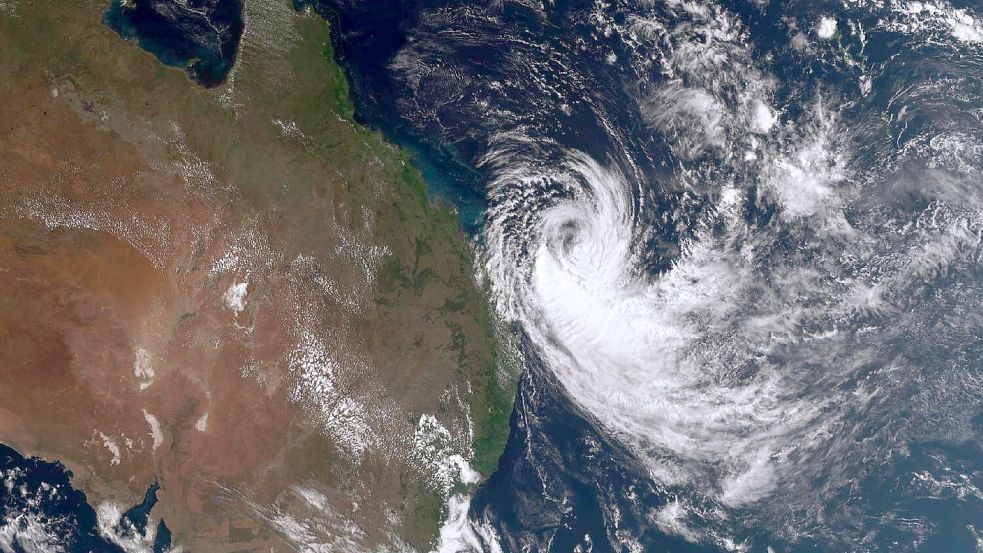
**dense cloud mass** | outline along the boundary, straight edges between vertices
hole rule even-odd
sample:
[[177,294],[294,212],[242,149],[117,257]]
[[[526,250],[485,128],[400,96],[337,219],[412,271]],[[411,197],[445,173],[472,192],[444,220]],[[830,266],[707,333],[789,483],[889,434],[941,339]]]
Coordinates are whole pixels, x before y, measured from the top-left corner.
[[[809,543],[838,550],[877,550],[896,538],[902,550],[917,549],[941,529],[937,515],[914,507],[912,497],[958,498],[955,504],[980,509],[977,472],[960,476],[959,454],[945,451],[979,438],[981,291],[983,137],[980,71],[983,66],[983,14],[941,2],[859,2],[822,7],[675,0],[667,2],[598,2],[559,6],[515,3],[420,8],[380,79],[394,85],[395,115],[468,157],[480,172],[488,207],[481,241],[500,311],[522,329],[531,370],[519,407],[526,463],[551,462],[598,493],[607,541],[644,550],[654,531],[700,545],[736,549]],[[554,380],[604,440],[624,446],[642,474],[619,491],[592,479],[590,468],[573,468],[548,432],[542,391]],[[557,532],[500,520],[500,529],[512,547],[548,547]],[[570,500],[575,493],[537,468],[542,486]],[[493,522],[502,512],[490,504],[480,515]],[[878,477],[895,483],[890,493],[875,488]]]

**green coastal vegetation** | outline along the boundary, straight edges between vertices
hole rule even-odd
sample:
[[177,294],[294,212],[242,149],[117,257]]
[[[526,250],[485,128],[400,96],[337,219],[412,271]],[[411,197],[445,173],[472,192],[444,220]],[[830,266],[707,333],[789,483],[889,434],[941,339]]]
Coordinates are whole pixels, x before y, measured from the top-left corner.
[[[9,76],[0,83],[0,94],[17,95],[19,83],[43,78],[63,89],[67,83],[85,103],[86,117],[103,118],[111,135],[114,117],[125,117],[136,127],[165,134],[179,127],[186,147],[214,167],[219,177],[256,205],[265,205],[279,232],[292,233],[293,254],[310,252],[328,259],[340,238],[328,235],[335,226],[347,229],[367,246],[386,252],[375,269],[371,300],[358,314],[353,331],[369,336],[368,344],[385,344],[369,354],[380,371],[393,371],[393,381],[417,379],[416,371],[445,370],[467,404],[474,431],[472,466],[486,477],[494,471],[507,440],[518,369],[507,338],[494,314],[489,290],[475,280],[475,254],[452,206],[428,198],[425,180],[405,151],[387,141],[381,133],[355,122],[350,83],[334,56],[328,23],[313,13],[294,13],[286,2],[281,9],[257,9],[257,2],[246,1],[247,22],[236,67],[225,84],[210,90],[193,84],[180,68],[167,67],[99,23],[105,4],[100,0],[42,0],[15,5],[12,14],[0,15],[0,75]],[[406,467],[398,467],[403,518],[402,538],[421,550],[433,543],[443,512],[443,501],[435,491],[414,480]],[[405,392],[407,405],[438,404],[442,390],[410,390]],[[433,366],[406,365],[406,351],[418,350]],[[139,146],[139,139],[122,137],[125,142]]]

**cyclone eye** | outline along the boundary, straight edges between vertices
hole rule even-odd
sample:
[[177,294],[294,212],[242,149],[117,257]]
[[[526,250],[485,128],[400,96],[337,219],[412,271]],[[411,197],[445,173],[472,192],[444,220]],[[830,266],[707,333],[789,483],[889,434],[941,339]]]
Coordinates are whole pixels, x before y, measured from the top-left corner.
[[579,222],[571,219],[563,223],[558,230],[560,245],[564,253],[568,253],[579,243],[581,226]]

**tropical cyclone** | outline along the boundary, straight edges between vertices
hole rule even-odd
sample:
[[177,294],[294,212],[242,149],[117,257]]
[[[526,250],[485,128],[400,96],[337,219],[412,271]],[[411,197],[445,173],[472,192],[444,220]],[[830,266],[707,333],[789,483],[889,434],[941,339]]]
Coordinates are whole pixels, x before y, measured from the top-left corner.
[[[601,534],[623,550],[686,550],[686,542],[728,550],[884,550],[893,548],[956,549],[922,540],[967,532],[946,520],[979,508],[978,486],[949,485],[968,501],[924,509],[908,460],[919,448],[952,447],[924,466],[969,483],[970,468],[956,469],[957,444],[971,444],[969,468],[979,460],[980,259],[982,243],[980,85],[980,16],[976,8],[939,2],[863,2],[834,5],[696,1],[615,1],[555,3],[509,2],[503,10],[450,2],[419,7],[389,65],[366,63],[376,94],[394,97],[383,105],[433,142],[452,144],[480,171],[488,200],[483,243],[501,312],[525,332],[530,367],[517,412],[517,449],[503,482],[515,492],[488,497],[484,513],[512,548],[591,548]],[[563,420],[567,403],[585,415],[575,431]],[[598,436],[578,451],[569,436]],[[622,447],[631,451],[623,467],[616,466]]]
[[0,440],[27,453],[62,460],[96,505],[132,504],[156,475],[162,487],[154,516],[163,517],[174,532],[174,543],[198,551],[335,547],[351,550],[386,546],[430,548],[447,501],[475,478],[473,469],[488,474],[505,442],[514,374],[503,373],[506,362],[484,292],[474,281],[472,254],[452,211],[432,205],[406,155],[352,120],[341,72],[333,64],[325,23],[313,15],[294,12],[286,2],[246,3],[247,22],[236,67],[225,85],[206,91],[98,23],[105,5],[94,0],[75,5],[43,0],[0,15],[0,88],[5,99],[0,108],[0,286],[4,291],[0,313],[0,386],[5,398],[0,414]]

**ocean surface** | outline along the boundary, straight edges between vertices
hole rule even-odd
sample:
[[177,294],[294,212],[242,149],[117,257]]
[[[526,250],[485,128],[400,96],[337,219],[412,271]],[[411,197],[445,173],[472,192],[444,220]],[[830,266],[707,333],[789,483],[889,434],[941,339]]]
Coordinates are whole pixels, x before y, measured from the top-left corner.
[[[524,364],[509,443],[499,466],[443,535],[442,551],[535,551],[974,552],[983,547],[983,304],[983,5],[965,0],[806,2],[711,0],[404,1],[320,0],[315,9],[332,22],[337,54],[352,78],[358,117],[413,153],[435,196],[455,203],[484,263],[479,272],[492,283],[499,315],[519,334]],[[111,5],[105,22],[170,64],[186,68],[203,85],[218,86],[231,66],[241,24],[241,6],[233,2],[200,5],[186,19],[177,2],[155,1],[129,13]],[[36,460],[8,457],[37,476],[32,491],[54,478],[75,540],[96,540],[91,509],[55,470]],[[221,23],[214,38],[202,30],[211,17]],[[139,510],[127,520],[145,525]]]
[[100,513],[89,503],[84,493],[71,485],[72,474],[60,463],[35,457],[26,457],[10,447],[0,444],[0,519],[3,523],[0,533],[0,550],[18,553],[29,551],[63,551],[97,553],[124,553],[140,546],[154,553],[164,553],[171,549],[171,533],[162,519],[154,529],[149,526],[150,513],[157,500],[158,482],[152,482],[142,502],[128,509],[120,517],[108,516],[106,512]]
[[337,50],[353,81],[359,117],[404,145],[472,207],[482,204],[476,238],[503,317],[519,331],[526,364],[502,464],[470,502],[470,524],[446,550],[569,551],[977,551],[983,514],[981,267],[983,133],[983,8],[980,4],[933,2],[604,1],[378,2],[323,0],[318,9],[335,23]]
[[190,77],[205,86],[216,86],[222,83],[233,67],[243,29],[242,6],[241,0],[113,0],[104,14],[103,22],[126,39],[136,40],[142,48],[153,54],[166,65],[185,69]]

